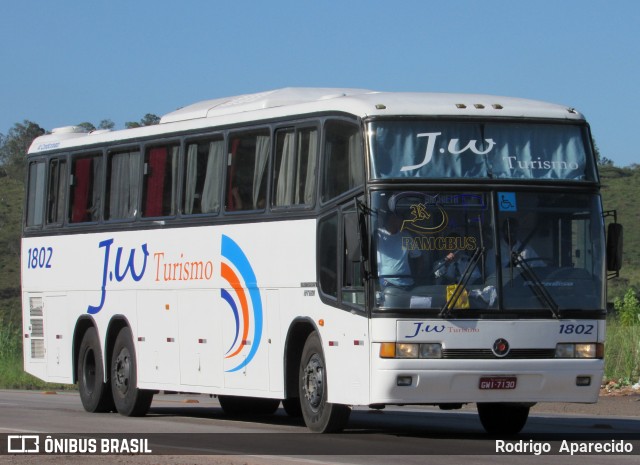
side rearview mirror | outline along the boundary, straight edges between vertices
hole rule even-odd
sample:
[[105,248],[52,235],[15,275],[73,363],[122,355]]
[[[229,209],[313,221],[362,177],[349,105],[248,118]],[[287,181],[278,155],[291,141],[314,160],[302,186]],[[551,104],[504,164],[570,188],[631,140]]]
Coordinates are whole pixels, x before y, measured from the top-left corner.
[[623,242],[623,226],[618,223],[612,223],[608,225],[607,234],[606,253],[607,271],[618,273],[622,266]]

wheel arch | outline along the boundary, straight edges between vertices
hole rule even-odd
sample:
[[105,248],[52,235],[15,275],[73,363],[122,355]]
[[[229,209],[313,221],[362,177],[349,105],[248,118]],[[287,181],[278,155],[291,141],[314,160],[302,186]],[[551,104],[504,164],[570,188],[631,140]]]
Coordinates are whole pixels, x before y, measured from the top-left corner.
[[288,330],[285,344],[284,357],[285,357],[284,364],[285,384],[284,397],[298,397],[298,373],[303,347],[309,335],[314,331],[319,332],[316,324],[311,318],[305,317],[300,317],[293,320]]
[[80,348],[84,336],[88,329],[93,327],[97,330],[97,326],[92,316],[88,315],[82,315],[77,321],[74,330],[72,342],[72,381],[74,384],[78,382],[78,363]]

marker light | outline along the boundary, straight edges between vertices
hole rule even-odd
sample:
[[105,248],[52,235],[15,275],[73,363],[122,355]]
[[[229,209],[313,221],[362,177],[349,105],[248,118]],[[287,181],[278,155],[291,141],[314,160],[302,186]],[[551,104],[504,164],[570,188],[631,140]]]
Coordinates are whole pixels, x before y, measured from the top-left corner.
[[380,357],[383,358],[395,358],[396,352],[396,343],[387,342],[386,343],[382,343],[380,347]]

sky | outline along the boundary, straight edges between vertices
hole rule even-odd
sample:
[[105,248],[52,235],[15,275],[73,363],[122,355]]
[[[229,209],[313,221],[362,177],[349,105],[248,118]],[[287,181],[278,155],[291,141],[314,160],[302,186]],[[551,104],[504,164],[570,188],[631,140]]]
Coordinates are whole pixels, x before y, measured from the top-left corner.
[[286,0],[90,0],[0,0],[0,133],[7,134],[14,124],[29,119],[49,131],[56,127],[110,119],[121,129],[127,121],[139,121],[146,113],[161,115],[197,101],[288,87],[351,87],[385,91],[484,93],[536,99],[567,105],[585,113],[600,153],[621,167],[640,162],[638,135],[640,99],[640,1],[636,0]]

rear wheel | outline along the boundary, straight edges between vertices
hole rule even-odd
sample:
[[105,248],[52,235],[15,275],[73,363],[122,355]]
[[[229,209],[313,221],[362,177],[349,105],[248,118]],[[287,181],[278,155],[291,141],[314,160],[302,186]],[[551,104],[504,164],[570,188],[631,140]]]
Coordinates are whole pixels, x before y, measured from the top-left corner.
[[321,433],[330,433],[342,430],[347,424],[351,410],[349,406],[327,402],[328,392],[325,361],[319,335],[314,331],[309,335],[303,349],[299,375],[299,396],[302,415],[306,425],[311,431]]
[[79,393],[84,409],[89,412],[109,412],[115,409],[111,392],[111,387],[109,383],[104,383],[104,373],[102,352],[98,336],[95,328],[91,327],[85,333],[80,346],[77,369]]
[[526,423],[528,418],[530,407],[527,405],[503,403],[478,403],[477,408],[481,423],[487,432],[494,435],[513,435],[519,433]]
[[118,334],[114,347],[111,365],[111,384],[114,402],[116,408],[119,413],[125,416],[143,416],[148,412],[153,398],[153,391],[143,390],[137,388],[137,369],[135,351],[131,330],[127,327],[123,327]]

